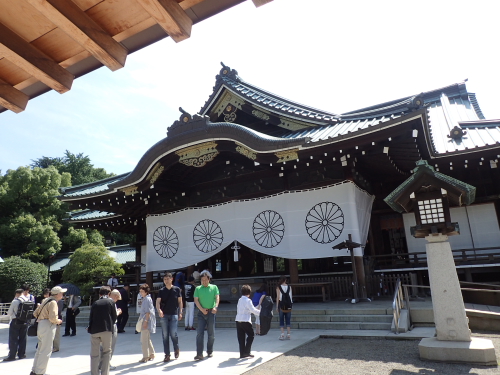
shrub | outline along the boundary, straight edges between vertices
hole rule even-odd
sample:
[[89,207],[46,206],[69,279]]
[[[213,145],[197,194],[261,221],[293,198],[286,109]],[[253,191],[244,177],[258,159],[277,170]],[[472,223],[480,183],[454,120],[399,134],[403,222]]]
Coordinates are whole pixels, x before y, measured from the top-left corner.
[[9,302],[14,298],[15,290],[19,288],[25,283],[29,284],[31,287],[31,294],[36,296],[41,295],[43,288],[46,287],[48,271],[46,266],[40,263],[35,263],[27,259],[22,258],[19,256],[12,256],[5,259],[3,263],[0,263],[0,297],[3,302]]

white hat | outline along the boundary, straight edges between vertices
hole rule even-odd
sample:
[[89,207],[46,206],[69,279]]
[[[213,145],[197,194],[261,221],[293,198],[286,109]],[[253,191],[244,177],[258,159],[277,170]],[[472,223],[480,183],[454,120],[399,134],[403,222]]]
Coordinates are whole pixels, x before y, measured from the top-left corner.
[[68,290],[65,288],[63,288],[59,286],[56,286],[51,289],[51,293],[52,295],[56,295],[60,293],[64,293]]

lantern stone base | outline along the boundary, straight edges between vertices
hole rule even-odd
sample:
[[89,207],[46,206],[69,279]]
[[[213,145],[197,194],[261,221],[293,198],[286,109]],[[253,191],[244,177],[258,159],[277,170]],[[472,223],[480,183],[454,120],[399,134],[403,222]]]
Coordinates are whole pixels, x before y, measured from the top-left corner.
[[492,340],[473,337],[471,342],[461,341],[441,341],[434,338],[425,338],[420,341],[419,347],[420,359],[441,362],[464,363],[490,366],[494,366],[498,365]]

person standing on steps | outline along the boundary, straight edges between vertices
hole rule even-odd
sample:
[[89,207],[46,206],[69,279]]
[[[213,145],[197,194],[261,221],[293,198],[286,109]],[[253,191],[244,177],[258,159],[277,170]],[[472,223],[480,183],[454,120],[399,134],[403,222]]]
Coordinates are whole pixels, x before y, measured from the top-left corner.
[[186,303],[185,312],[185,330],[196,330],[193,326],[194,320],[194,315],[195,307],[194,302],[195,280],[193,276],[189,276],[188,283],[186,283],[184,287],[185,289],[185,299]]

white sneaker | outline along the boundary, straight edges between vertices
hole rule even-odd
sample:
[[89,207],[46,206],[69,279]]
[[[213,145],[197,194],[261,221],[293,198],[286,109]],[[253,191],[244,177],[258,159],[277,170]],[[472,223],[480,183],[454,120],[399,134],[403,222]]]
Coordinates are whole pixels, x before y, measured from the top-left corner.
[[284,340],[285,338],[285,334],[283,333],[279,336],[279,340]]
[[110,370],[116,370],[116,366],[114,366],[110,365]]
[[289,340],[291,339],[291,335],[289,334],[287,334],[286,339]]

